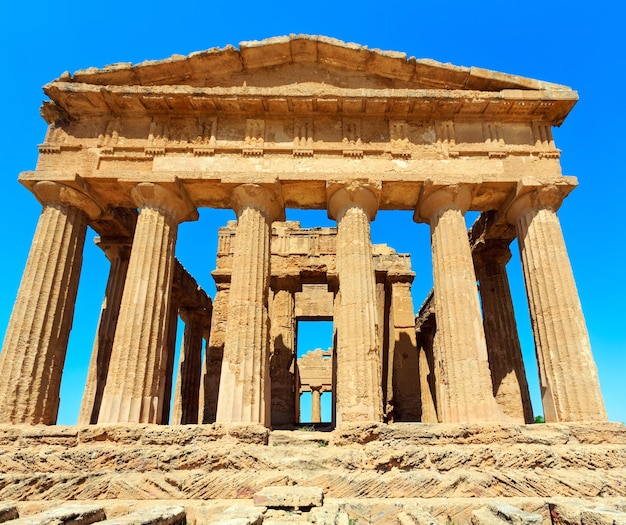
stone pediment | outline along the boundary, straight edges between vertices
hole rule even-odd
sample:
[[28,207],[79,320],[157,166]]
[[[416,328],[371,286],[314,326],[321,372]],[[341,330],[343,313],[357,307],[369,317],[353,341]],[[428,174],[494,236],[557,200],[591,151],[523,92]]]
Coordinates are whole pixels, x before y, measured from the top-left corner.
[[[259,41],[242,42],[239,49],[229,46],[137,64],[123,63],[65,74],[43,88],[45,92],[60,110],[74,117],[87,113],[127,114],[176,112],[180,113],[209,112],[243,113],[254,115],[273,113],[309,115],[339,113],[355,115],[361,113],[432,119],[433,111],[443,118],[450,118],[459,113],[533,113],[534,117],[560,124],[577,99],[576,92],[565,86],[474,67],[461,67],[426,59],[407,58],[405,53],[378,50],[321,36],[292,35]],[[440,111],[440,104],[447,106],[447,110]],[[52,115],[45,118],[50,121],[56,118]]]
[[65,75],[58,80],[99,85],[133,85],[148,86],[181,85],[197,87],[268,87],[315,84],[349,88],[436,89],[494,91],[509,89],[537,90],[556,89],[570,89],[564,86],[475,67],[461,67],[426,59],[407,58],[405,53],[379,50],[322,36],[292,35],[287,37],[277,37],[259,41],[242,42],[239,49],[229,46],[193,53],[188,56],[176,55],[164,60],[148,61],[137,64],[121,63],[100,68],[92,68]]

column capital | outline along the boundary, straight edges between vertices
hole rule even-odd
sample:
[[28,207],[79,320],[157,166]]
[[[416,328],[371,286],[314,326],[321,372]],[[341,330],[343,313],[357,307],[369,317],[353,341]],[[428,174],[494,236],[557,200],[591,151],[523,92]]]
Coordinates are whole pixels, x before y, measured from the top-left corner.
[[207,309],[201,308],[180,308],[178,312],[180,317],[185,324],[195,323],[201,326],[203,330],[210,327],[211,318]]
[[506,241],[498,239],[487,239],[479,242],[473,247],[472,254],[475,264],[477,263],[481,265],[492,263],[498,263],[504,265],[511,259],[511,252],[509,246],[510,241]]
[[272,275],[271,277],[270,286],[274,292],[281,290],[285,290],[294,293],[302,290],[302,282],[301,278],[300,273],[296,274],[286,274]]
[[339,221],[347,209],[351,207],[358,207],[366,213],[370,221],[374,220],[377,213],[382,186],[381,182],[377,182],[366,180],[353,180],[348,182],[328,181],[326,188],[328,217]]
[[101,207],[91,197],[84,192],[72,187],[57,182],[49,181],[41,181],[36,183],[31,189],[39,201],[44,205],[67,205],[81,210],[92,220],[98,219],[102,215],[103,211]]
[[516,224],[518,219],[523,215],[528,212],[535,209],[549,209],[556,212],[561,205],[566,196],[576,187],[578,181],[573,177],[564,177],[562,182],[546,185],[533,181],[523,180],[519,182],[515,194],[504,208],[503,213],[507,221],[511,224]]
[[415,222],[425,222],[429,223],[434,215],[443,209],[457,208],[464,214],[470,208],[472,200],[472,191],[467,185],[457,184],[452,184],[440,187],[436,187],[432,185],[425,185],[423,193],[417,206],[414,215]]
[[148,182],[141,182],[131,189],[131,196],[136,205],[140,208],[149,208],[164,211],[171,215],[179,222],[198,219],[198,213],[196,208],[180,184],[176,183],[166,185]]
[[102,250],[109,261],[116,259],[129,259],[132,246],[132,239],[127,237],[105,237],[96,237],[93,242]]
[[256,184],[241,184],[233,189],[230,196],[231,205],[238,218],[245,209],[250,208],[259,210],[270,222],[284,219],[284,206],[279,194],[272,189]]

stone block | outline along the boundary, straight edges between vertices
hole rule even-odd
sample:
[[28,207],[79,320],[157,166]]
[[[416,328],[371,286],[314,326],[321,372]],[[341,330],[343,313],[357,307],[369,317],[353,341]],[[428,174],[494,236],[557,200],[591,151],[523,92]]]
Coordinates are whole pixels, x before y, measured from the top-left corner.
[[102,525],[181,525],[185,523],[186,515],[184,508],[179,506],[171,506],[167,507],[159,507],[143,509],[133,513],[106,520],[101,522]]
[[398,523],[401,525],[439,525],[439,522],[429,513],[420,509],[415,510],[407,510],[403,512],[400,512],[397,516]]
[[67,523],[73,525],[88,525],[92,523],[99,522],[105,519],[105,514],[102,506],[81,504],[71,504],[58,507],[36,514],[13,520],[11,525],[45,525],[54,524],[59,525]]
[[278,487],[265,487],[254,495],[254,504],[258,506],[265,506],[271,508],[290,508],[317,507],[323,505],[323,492],[321,488],[314,487],[280,486]]
[[237,505],[233,505],[228,508],[207,522],[210,525],[260,525],[264,519],[264,515],[267,510],[265,507],[255,507],[239,504]]

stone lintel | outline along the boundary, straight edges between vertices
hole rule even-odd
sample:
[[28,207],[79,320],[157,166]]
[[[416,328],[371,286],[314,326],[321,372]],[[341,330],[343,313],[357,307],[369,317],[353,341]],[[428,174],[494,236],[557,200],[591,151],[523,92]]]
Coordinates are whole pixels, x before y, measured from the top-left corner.
[[302,291],[302,278],[300,272],[296,273],[290,273],[272,274],[270,281],[270,288],[275,291],[278,290],[287,290],[293,292]]

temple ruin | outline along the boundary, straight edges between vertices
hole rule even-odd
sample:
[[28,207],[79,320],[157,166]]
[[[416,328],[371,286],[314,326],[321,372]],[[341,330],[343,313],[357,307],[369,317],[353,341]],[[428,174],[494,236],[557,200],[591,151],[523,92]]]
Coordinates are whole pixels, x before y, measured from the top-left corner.
[[[567,505],[580,498],[596,502],[606,498],[616,516],[626,509],[626,434],[623,425],[608,423],[585,321],[556,211],[578,182],[562,172],[551,129],[562,124],[579,97],[570,87],[473,67],[467,68],[366,48],[323,37],[290,36],[134,65],[125,63],[64,74],[47,85],[41,112],[49,127],[34,171],[21,172],[19,179],[41,203],[42,211],[0,355],[0,490],[0,501],[104,500],[107,516],[128,513],[119,500],[188,500],[183,509],[162,511],[163,522],[228,523],[253,503],[264,512],[244,523],[298,523],[270,510],[285,507],[317,523],[444,523],[446,518],[480,524],[512,512],[514,523],[587,523]],[[56,427],[61,379],[72,322],[87,228],[93,228],[111,266],[77,427]],[[434,287],[420,308],[413,307],[411,257],[370,241],[370,225],[379,210],[411,210],[415,221],[430,229]],[[215,297],[209,297],[175,257],[178,225],[197,219],[199,208],[232,208],[238,218],[219,230]],[[532,426],[533,416],[506,270],[515,238],[525,282],[540,381],[545,427]],[[313,349],[297,358],[296,325],[300,319],[333,321],[335,335],[331,349]],[[332,394],[332,433],[297,433],[302,392],[311,392],[312,423],[320,422],[320,395]],[[286,208],[326,210],[337,228],[305,228],[284,218]],[[473,459],[459,460],[472,474],[445,465],[445,458],[464,453]],[[185,325],[179,363],[174,361],[178,317]],[[42,446],[58,459],[52,472],[41,461]],[[212,500],[237,499],[239,507],[230,514]],[[464,216],[470,210],[481,214],[468,233]],[[52,507],[32,504],[14,508],[26,514]],[[493,465],[511,469],[512,482],[504,481]],[[91,469],[79,486],[72,484],[81,469]],[[509,510],[493,502],[502,498],[520,509]],[[569,454],[587,457],[585,465],[567,459]],[[309,518],[298,509],[319,508]],[[545,445],[561,460],[548,460]],[[347,456],[359,446],[360,461]],[[549,497],[562,497],[556,511]],[[339,502],[329,508],[321,496]],[[133,458],[156,458],[139,464]],[[471,504],[453,498],[475,498]]]

